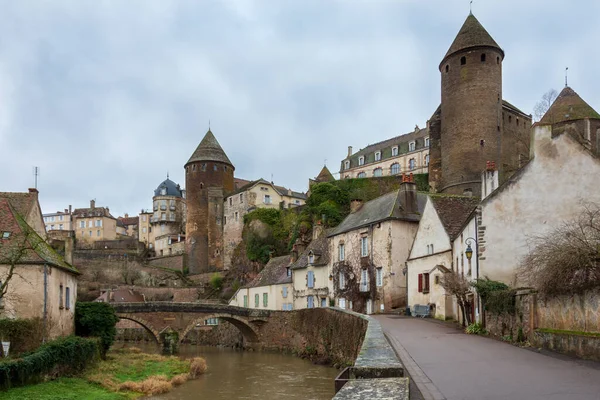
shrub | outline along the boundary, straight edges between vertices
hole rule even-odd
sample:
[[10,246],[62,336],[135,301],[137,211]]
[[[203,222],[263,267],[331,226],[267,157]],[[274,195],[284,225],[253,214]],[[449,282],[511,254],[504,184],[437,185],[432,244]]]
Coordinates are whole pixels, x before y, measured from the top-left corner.
[[191,360],[190,364],[190,368],[189,377],[192,379],[194,379],[201,375],[205,373],[207,369],[206,361],[202,358],[200,357],[196,357]]
[[119,319],[116,315],[113,307],[106,303],[94,302],[76,302],[75,321],[76,334],[80,336],[91,336],[100,338],[102,347],[101,354],[104,359],[106,353],[114,341],[116,334],[116,330],[115,326]]
[[210,281],[210,283],[211,287],[215,290],[221,290],[221,289],[223,285],[223,278],[220,274],[216,273],[215,273],[211,276]]
[[100,345],[99,341],[73,336],[61,338],[43,345],[33,352],[27,354],[19,359],[0,363],[0,388],[4,389],[42,381],[46,375],[55,373],[62,375],[74,374],[83,371],[87,365],[97,360],[99,355]]
[[21,354],[21,353],[31,351],[40,346],[43,338],[43,322],[41,318],[36,318],[32,319],[0,319],[0,337],[2,337],[4,341],[9,341],[10,345],[9,356],[13,356]]
[[487,334],[487,332],[481,323],[473,323],[468,326],[465,331],[468,334],[474,334],[483,335]]

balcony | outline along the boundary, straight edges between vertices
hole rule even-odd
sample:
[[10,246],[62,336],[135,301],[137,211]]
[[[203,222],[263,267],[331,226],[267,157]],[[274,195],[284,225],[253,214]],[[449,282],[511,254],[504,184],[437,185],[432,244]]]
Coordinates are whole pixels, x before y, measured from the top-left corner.
[[176,210],[176,206],[174,205],[172,205],[168,208],[172,211],[175,211]]
[[165,205],[161,205],[160,208],[160,210],[164,210],[163,211],[167,209],[167,206]]

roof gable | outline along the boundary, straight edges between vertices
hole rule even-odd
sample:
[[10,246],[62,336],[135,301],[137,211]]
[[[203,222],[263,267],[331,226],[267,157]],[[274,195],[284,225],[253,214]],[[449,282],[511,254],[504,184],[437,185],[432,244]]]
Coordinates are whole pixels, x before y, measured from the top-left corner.
[[309,254],[318,255],[311,266],[321,266],[328,265],[330,260],[330,253],[328,235],[333,229],[330,229],[316,239],[312,240],[305,250],[299,255],[297,261],[291,265],[291,269],[299,269],[307,267],[309,264]]
[[286,256],[275,257],[270,259],[263,269],[252,282],[248,287],[258,287],[278,284],[291,283],[292,277],[287,275],[287,269],[290,265],[291,261],[291,255],[284,255]]
[[225,163],[233,167],[233,165],[225,153],[223,149],[210,129],[209,129],[200,143],[186,164],[194,162],[211,161]]
[[467,219],[475,209],[479,203],[479,199],[475,197],[458,196],[450,195],[432,194],[430,197],[431,202],[446,232],[452,241],[461,231],[463,226]]
[[500,47],[472,13],[466,18],[466,19],[450,47],[440,65],[440,67],[449,56],[460,51],[476,47],[492,47],[498,49],[503,55],[504,53]]
[[33,208],[35,203],[36,197],[34,193],[28,192],[0,192],[0,199],[7,199],[16,212],[24,218],[28,218],[29,214]]
[[324,166],[318,175],[315,179],[318,182],[328,182],[335,181],[335,179],[327,167],[328,166]]
[[544,115],[540,121],[541,124],[555,124],[563,122],[583,119],[587,118],[600,119],[600,114],[597,112],[587,103],[571,88],[567,86],[561,92]]

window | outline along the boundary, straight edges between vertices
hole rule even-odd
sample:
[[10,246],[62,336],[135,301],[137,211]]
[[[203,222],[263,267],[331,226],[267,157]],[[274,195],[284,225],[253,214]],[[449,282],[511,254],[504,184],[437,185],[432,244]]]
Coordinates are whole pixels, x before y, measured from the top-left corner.
[[374,168],[373,175],[375,177],[381,177],[383,175],[382,170],[382,168],[376,168],[375,170]]
[[361,238],[361,257],[365,257],[369,255],[368,246],[368,237],[364,236],[362,237]]
[[411,158],[409,161],[409,168],[410,170],[414,170],[416,167],[416,163],[414,158]]
[[163,196],[167,194],[167,192],[166,188],[163,187],[163,189],[162,187],[160,192],[162,196],[163,194]]
[[59,217],[59,221],[63,221],[63,217],[61,214]]
[[201,167],[202,171],[206,171],[207,164],[202,164]]
[[497,62],[498,65],[500,63],[500,59],[498,56],[496,60]]
[[96,222],[95,226],[98,227],[102,227],[102,220],[96,220]]
[[175,219],[175,214],[174,212],[170,212],[169,217],[170,217],[170,221],[175,221],[176,217]]
[[360,172],[357,176],[357,178],[365,178],[366,176],[365,172]]
[[100,232],[102,231],[98,230],[97,231],[97,237],[100,237]]
[[237,212],[235,212],[234,217],[235,221],[238,221],[239,219],[239,213]]
[[418,274],[418,292],[424,293],[428,293],[429,291],[429,273],[424,273],[422,274]]
[[392,156],[397,156],[398,154],[398,146],[394,146],[393,148],[392,146]]
[[364,155],[363,157],[362,155],[360,158],[359,156],[358,163],[359,166],[364,165],[365,161]]
[[321,302],[320,306],[323,307],[327,307],[327,299],[325,298],[321,298]]
[[259,307],[260,299],[259,294],[255,294],[255,308],[258,308]]
[[313,296],[308,296],[307,299],[307,308],[314,308],[314,300]]
[[65,307],[67,310],[70,309],[70,289],[71,288],[67,287],[65,289]]
[[430,145],[430,141],[429,137],[426,137],[424,140],[424,145],[425,147],[429,147]]
[[264,195],[264,204],[271,204],[271,199],[270,195]]
[[92,232],[90,229],[89,234],[90,238],[92,236]]
[[88,223],[88,227],[93,227],[93,220],[89,220]]
[[166,200],[160,200],[160,209],[162,210],[166,210],[167,206]]
[[449,71],[449,65],[446,65],[445,70],[447,74]]
[[142,221],[145,222],[147,221],[147,216],[145,215],[142,216]]
[[344,309],[346,308],[346,303],[345,298],[342,298],[338,299],[338,304],[339,308]]
[[344,272],[340,271],[339,274],[339,289],[345,289],[345,276]]
[[314,255],[311,250],[311,252],[309,252],[308,259],[309,264],[314,264]]
[[227,222],[227,218],[225,215],[223,218],[223,224],[224,226]]
[[166,214],[167,213],[163,212],[161,214],[161,220],[164,220],[162,221],[166,220]]
[[232,199],[230,196],[229,201],[229,205],[232,206]]
[[204,321],[204,325],[213,326],[219,325],[218,324],[218,318],[209,318]]
[[54,230],[55,225],[51,225],[50,228],[50,230]]
[[287,267],[286,269],[286,273],[288,277],[291,277],[292,276],[292,272],[290,268],[291,267]]
[[425,155],[425,166],[428,166],[429,164],[429,154]]
[[345,250],[344,243],[340,243],[338,247],[338,257],[339,261],[344,261],[345,259]]
[[314,283],[315,285],[314,278],[314,271],[308,271],[307,276],[307,287],[310,288],[314,288]]
[[248,306],[248,297],[249,296],[245,295],[243,297],[243,305],[246,309]]
[[283,298],[287,298],[288,290],[287,286],[284,286],[282,289],[282,296]]
[[241,204],[242,202],[243,204],[243,193],[240,193],[239,199]]
[[366,269],[362,269],[361,272],[360,291],[363,292],[368,292],[369,290],[369,277],[368,270]]
[[80,228],[85,228],[85,221],[80,221]]
[[377,268],[376,271],[376,285],[377,287],[381,287],[383,284],[383,273],[382,268]]
[[145,227],[142,228],[142,233],[145,233],[143,234],[147,233],[147,228]]
[[414,141],[410,142],[409,143],[409,152],[411,151],[415,151],[416,147],[416,142]]
[[380,161],[381,159],[381,152],[377,151],[379,152],[375,152],[374,157],[375,155],[375,161]]
[[399,163],[395,163],[391,165],[390,170],[391,175],[395,175],[399,173],[400,173],[400,167]]
[[196,171],[196,164],[193,164],[192,166],[192,170],[195,171]]
[[461,56],[460,63],[462,65],[466,65],[466,58],[464,55],[462,58]]
[[437,285],[441,284],[440,283],[440,277],[439,275],[435,275],[434,278],[434,283]]
[[485,62],[486,60],[486,54],[484,53],[482,54],[481,55],[481,62]]
[[213,170],[216,171],[218,170],[218,168],[216,164],[214,165],[213,166]]
[[60,284],[59,289],[59,308],[62,309],[63,309],[63,286],[64,285]]
[[344,163],[344,168],[346,169],[350,169],[350,160],[346,160]]
[[268,293],[263,293],[263,305],[265,308],[268,307]]

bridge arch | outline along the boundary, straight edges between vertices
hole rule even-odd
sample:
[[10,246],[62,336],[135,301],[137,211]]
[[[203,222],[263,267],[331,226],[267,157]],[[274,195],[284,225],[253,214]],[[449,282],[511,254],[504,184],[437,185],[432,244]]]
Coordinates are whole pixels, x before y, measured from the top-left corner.
[[153,328],[151,324],[142,318],[137,315],[133,314],[123,314],[117,313],[117,318],[122,319],[129,320],[135,322],[140,325],[148,331],[152,336],[156,342],[156,343],[160,344],[160,334],[157,330]]
[[230,323],[236,327],[242,334],[246,342],[253,343],[259,342],[259,338],[257,330],[245,319],[234,315],[223,313],[215,313],[211,314],[206,314],[194,319],[183,331],[179,339],[181,343],[188,333],[194,329],[197,324],[201,324],[204,325],[204,321],[211,318],[219,318],[219,319]]

